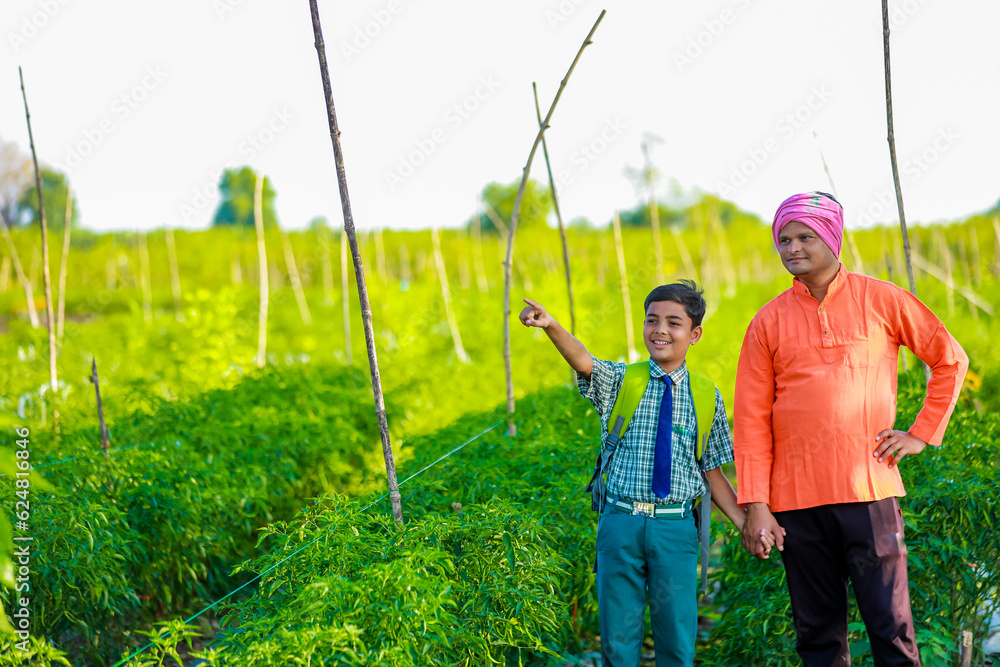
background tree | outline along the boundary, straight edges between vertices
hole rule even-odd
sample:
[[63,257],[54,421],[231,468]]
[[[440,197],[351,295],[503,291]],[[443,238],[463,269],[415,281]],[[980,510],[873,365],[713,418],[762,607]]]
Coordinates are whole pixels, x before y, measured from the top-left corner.
[[9,225],[17,225],[18,202],[26,189],[30,186],[33,179],[32,164],[29,156],[21,151],[17,143],[0,141],[0,212]]
[[[65,225],[66,203],[68,188],[68,179],[65,174],[47,167],[40,167],[40,176],[42,187],[42,199],[46,214],[47,227],[50,232],[62,230]],[[10,220],[11,224],[28,225],[37,225],[39,221],[38,202],[35,186],[32,182],[29,187],[22,192],[16,203],[14,215]],[[79,215],[79,208],[74,195],[72,211],[72,227],[78,227]]]
[[[518,223],[519,228],[539,226],[545,225],[547,217],[554,209],[548,187],[530,178],[526,184],[521,204]],[[481,196],[483,203],[493,208],[505,224],[509,224],[520,181],[518,180],[506,185],[496,182],[489,183],[483,190]],[[496,227],[488,217],[483,215],[480,223],[484,232],[497,233]]]
[[[254,227],[254,193],[257,174],[251,167],[245,166],[239,169],[228,169],[224,171],[219,184],[219,188],[221,200],[213,218],[212,226],[221,226]],[[264,228],[277,226],[277,219],[274,209],[274,199],[276,195],[269,178],[264,177],[262,195],[262,215]]]

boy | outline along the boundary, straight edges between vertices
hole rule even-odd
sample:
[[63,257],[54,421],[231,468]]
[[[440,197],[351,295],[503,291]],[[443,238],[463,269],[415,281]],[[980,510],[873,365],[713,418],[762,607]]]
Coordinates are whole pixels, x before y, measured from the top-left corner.
[[[649,353],[649,382],[628,427],[607,465],[607,492],[598,527],[596,573],[604,667],[637,666],[640,660],[646,604],[649,600],[657,667],[693,665],[697,622],[697,579],[698,537],[691,509],[694,501],[706,492],[695,454],[695,411],[685,359],[688,347],[700,341],[706,305],[701,292],[692,280],[656,287],[645,300],[644,342]],[[608,442],[608,419],[622,386],[627,365],[596,359],[536,302],[524,298],[528,305],[519,315],[524,326],[541,328],[577,374],[579,391],[594,404],[602,421],[602,442]],[[732,440],[721,395],[715,390],[715,417],[702,461],[715,503],[740,530],[746,518],[733,489],[719,466],[733,460]],[[761,537],[768,549],[775,542],[769,532]]]

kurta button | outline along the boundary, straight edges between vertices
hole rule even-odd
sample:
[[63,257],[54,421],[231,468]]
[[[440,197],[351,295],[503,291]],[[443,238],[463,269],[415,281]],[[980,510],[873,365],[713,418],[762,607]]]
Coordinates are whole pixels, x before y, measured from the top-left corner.
[[824,330],[824,335],[827,335],[828,333],[828,331]]

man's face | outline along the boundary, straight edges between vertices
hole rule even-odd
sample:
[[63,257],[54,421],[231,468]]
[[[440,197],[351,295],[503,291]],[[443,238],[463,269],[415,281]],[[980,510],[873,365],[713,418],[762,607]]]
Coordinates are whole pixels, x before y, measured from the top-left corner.
[[793,221],[784,226],[779,233],[778,242],[779,254],[783,265],[790,274],[799,278],[818,277],[824,274],[835,266],[839,266],[839,261],[830,248],[819,237],[814,231],[807,226],[797,221]]
[[700,339],[702,332],[701,326],[692,327],[692,321],[681,304],[671,301],[650,302],[646,315],[644,329],[644,340],[651,358],[667,373],[679,367],[683,363],[688,347]]

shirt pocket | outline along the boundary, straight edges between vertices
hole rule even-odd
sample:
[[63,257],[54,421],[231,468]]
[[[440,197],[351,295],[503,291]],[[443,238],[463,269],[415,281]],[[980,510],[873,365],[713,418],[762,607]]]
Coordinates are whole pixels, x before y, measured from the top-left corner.
[[844,349],[844,364],[851,368],[867,368],[878,365],[881,357],[888,355],[887,334],[879,323],[869,323],[860,325],[848,330],[843,341]]

